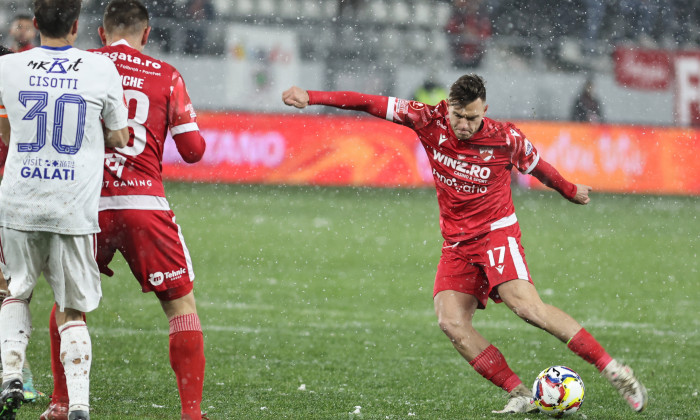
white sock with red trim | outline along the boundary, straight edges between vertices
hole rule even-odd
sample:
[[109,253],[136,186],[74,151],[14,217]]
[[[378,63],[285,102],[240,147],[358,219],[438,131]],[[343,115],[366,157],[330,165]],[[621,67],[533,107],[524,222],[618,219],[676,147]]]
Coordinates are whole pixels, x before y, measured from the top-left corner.
[[73,411],[80,410],[89,411],[89,378],[92,356],[90,336],[85,321],[70,321],[59,327],[59,331],[61,338],[61,362],[64,368],[69,400],[69,411]]
[[22,381],[22,369],[31,332],[31,317],[28,302],[10,297],[5,299],[0,310],[0,343],[3,373],[3,377],[2,382],[18,379]]

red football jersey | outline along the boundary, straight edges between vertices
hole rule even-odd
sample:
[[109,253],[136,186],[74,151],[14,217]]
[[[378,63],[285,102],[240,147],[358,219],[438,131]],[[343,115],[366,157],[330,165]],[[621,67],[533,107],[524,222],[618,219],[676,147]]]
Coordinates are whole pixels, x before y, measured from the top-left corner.
[[516,223],[511,193],[511,169],[514,167],[527,175],[534,169],[540,159],[537,151],[521,131],[511,123],[502,123],[484,117],[482,128],[468,140],[458,140],[451,127],[448,116],[448,104],[444,100],[434,107],[418,102],[389,97],[386,119],[410,127],[416,132],[429,158],[436,187],[440,213],[440,225],[443,236],[447,241],[456,242],[472,238],[489,231]]
[[169,130],[173,136],[198,130],[195,113],[183,79],[179,72],[169,64],[141,53],[122,40],[111,45],[92,51],[107,56],[113,60],[122,79],[125,98],[129,111],[129,124],[130,140],[125,148],[106,149],[102,196],[113,198],[101,201],[101,208],[149,208],[153,202],[141,200],[138,196],[165,197],[161,174],[162,166],[163,147]]

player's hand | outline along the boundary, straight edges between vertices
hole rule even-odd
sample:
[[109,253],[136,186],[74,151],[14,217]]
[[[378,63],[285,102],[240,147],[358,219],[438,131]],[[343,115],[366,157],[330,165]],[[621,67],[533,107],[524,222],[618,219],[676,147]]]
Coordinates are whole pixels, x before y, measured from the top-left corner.
[[575,184],[577,188],[576,195],[570,200],[574,203],[584,205],[590,202],[589,192],[592,191],[592,187],[585,185],[579,184]]
[[99,271],[109,277],[112,277],[114,274],[113,270],[111,270],[108,266],[104,265],[106,266],[99,266]]
[[309,95],[307,91],[298,87],[294,86],[289,89],[283,92],[282,99],[285,104],[289,106],[293,106],[297,108],[302,109],[309,105]]

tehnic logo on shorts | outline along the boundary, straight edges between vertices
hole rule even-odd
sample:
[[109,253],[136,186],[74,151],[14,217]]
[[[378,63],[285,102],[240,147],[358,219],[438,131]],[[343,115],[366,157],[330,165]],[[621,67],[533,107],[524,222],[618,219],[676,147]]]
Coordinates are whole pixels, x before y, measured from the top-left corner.
[[176,280],[180,278],[187,272],[187,268],[180,268],[180,269],[168,272],[162,273],[164,272],[157,272],[149,274],[148,281],[154,286],[158,286],[162,284],[166,280],[172,281]]

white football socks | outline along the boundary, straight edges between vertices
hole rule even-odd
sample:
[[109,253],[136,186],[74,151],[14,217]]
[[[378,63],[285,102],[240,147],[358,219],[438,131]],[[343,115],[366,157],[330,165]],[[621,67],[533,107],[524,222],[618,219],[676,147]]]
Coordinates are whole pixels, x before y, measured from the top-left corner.
[[28,302],[19,299],[7,298],[4,301],[0,310],[0,343],[3,373],[3,383],[15,379],[22,380],[22,369],[26,354],[26,350],[31,333],[31,317]]
[[69,321],[59,327],[59,333],[61,337],[61,359],[65,372],[69,401],[69,411],[73,411],[80,410],[89,411],[89,378],[92,356],[90,336],[85,322],[81,321]]

